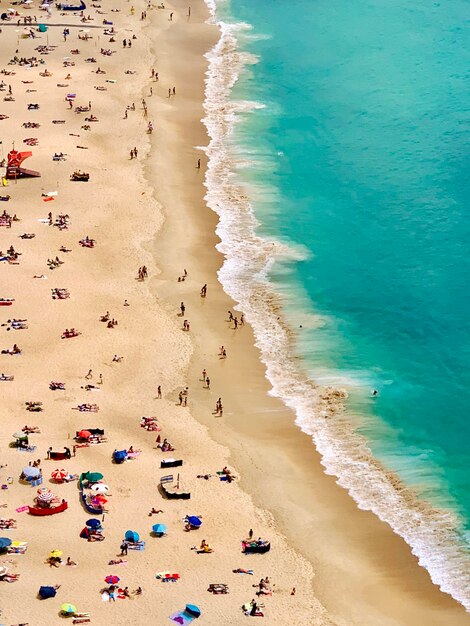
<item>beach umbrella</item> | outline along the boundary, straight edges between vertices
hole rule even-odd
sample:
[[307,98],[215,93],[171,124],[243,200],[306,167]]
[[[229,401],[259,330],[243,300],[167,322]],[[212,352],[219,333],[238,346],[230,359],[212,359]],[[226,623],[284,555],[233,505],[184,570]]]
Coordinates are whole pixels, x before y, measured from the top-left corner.
[[124,461],[127,457],[128,455],[127,450],[124,450],[120,451],[116,451],[113,453],[113,457],[116,462],[120,462]]
[[92,501],[92,505],[101,505],[107,503],[108,501],[104,496],[100,495],[93,497],[91,503]]
[[104,579],[107,584],[117,584],[120,580],[120,578],[118,576],[114,575],[109,575]]
[[41,586],[39,589],[39,595],[41,599],[46,599],[51,598],[56,596],[57,592],[55,588],[51,586]]
[[78,437],[84,439],[88,439],[91,437],[91,433],[87,430],[82,430],[78,432]]
[[68,476],[68,472],[64,469],[55,469],[51,474],[51,478],[52,478],[57,481],[63,481]]
[[73,605],[69,603],[65,603],[61,605],[60,609],[62,613],[71,614],[75,613],[76,611],[76,607]]
[[102,483],[98,483],[100,484],[95,484],[91,486],[91,490],[92,490],[99,493],[104,493],[109,491],[109,486]]
[[3,576],[8,573],[8,567],[6,567],[2,566],[1,568],[0,566],[0,576]]
[[39,468],[30,466],[23,468],[23,474],[28,478],[35,478],[39,476],[40,474]]
[[191,604],[187,604],[184,611],[193,617],[198,618],[201,614],[201,612],[198,606]]
[[88,520],[87,519],[86,526],[90,528],[95,529],[99,528],[101,525],[101,521],[95,518],[92,518]]
[[3,537],[1,538],[0,539],[0,549],[4,549],[8,547],[12,544],[12,540],[8,538],[4,537]]
[[28,438],[28,435],[25,433],[21,431],[18,431],[13,434],[13,438],[18,439],[24,439]]
[[55,497],[53,493],[51,492],[44,492],[39,494],[36,498],[38,502],[50,503],[54,498]]
[[63,555],[63,551],[55,549],[51,551],[49,556],[52,558],[59,558]]
[[125,540],[131,542],[138,542],[139,540],[139,534],[136,532],[131,530],[127,530],[125,533]]
[[188,516],[187,520],[192,526],[199,527],[202,525],[202,522],[200,518],[195,516]]
[[97,472],[87,472],[85,475],[85,479],[92,483],[97,482],[103,479],[103,475],[101,473]]
[[167,528],[167,526],[163,524],[155,524],[152,528],[153,532],[157,534],[162,534],[166,532]]

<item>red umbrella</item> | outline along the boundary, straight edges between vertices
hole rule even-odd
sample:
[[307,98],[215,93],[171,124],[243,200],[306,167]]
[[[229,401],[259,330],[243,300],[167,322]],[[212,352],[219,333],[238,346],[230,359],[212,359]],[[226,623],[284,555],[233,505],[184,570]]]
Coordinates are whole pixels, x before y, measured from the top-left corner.
[[51,473],[51,477],[55,480],[60,482],[66,480],[64,479],[68,476],[68,472],[64,469],[56,469]]
[[78,434],[78,437],[84,439],[88,439],[91,437],[91,433],[89,431],[85,430],[81,430]]
[[105,578],[105,582],[109,584],[117,584],[120,580],[121,579],[117,576],[113,575],[109,575]]

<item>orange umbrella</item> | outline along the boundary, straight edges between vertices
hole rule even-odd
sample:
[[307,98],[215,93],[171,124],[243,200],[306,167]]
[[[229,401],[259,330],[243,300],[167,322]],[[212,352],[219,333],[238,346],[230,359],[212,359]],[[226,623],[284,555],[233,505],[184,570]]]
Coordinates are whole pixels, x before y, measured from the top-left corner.
[[91,433],[89,431],[85,430],[81,430],[78,434],[78,437],[84,439],[88,439],[91,437]]

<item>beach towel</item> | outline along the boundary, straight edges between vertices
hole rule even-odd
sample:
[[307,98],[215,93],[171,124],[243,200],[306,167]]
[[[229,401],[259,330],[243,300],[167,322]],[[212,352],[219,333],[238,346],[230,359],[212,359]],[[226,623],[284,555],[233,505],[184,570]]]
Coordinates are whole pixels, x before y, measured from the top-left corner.
[[30,508],[26,505],[24,506],[22,506],[16,509],[16,512],[20,513],[21,512],[27,511]]
[[178,624],[181,626],[185,626],[190,623],[196,618],[183,611],[175,613],[169,617],[170,621],[175,622],[173,623]]

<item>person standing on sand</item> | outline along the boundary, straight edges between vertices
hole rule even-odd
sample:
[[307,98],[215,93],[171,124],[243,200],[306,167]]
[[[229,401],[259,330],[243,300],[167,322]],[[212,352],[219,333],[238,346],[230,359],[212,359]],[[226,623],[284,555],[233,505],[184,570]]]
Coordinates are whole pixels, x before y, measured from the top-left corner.
[[162,386],[158,385],[157,390],[157,399],[161,399],[162,398],[162,394],[161,387]]
[[185,316],[184,315],[186,309],[184,303],[185,302],[181,302],[180,306],[181,316]]
[[208,377],[207,376],[205,381],[206,385],[206,389],[210,390],[210,378]]
[[180,391],[178,396],[179,400],[179,404],[181,407],[183,400],[183,393],[181,392]]
[[174,86],[172,89],[172,95],[175,96],[176,94],[176,89]]
[[205,367],[202,372],[202,381],[205,382],[206,382],[207,374]]
[[245,318],[243,313],[242,312],[240,319],[239,324],[240,322],[240,326],[243,326],[245,322]]
[[200,169],[201,167],[201,161],[200,157],[197,161],[197,169]]
[[170,12],[169,19],[169,21],[173,21],[173,12]]

